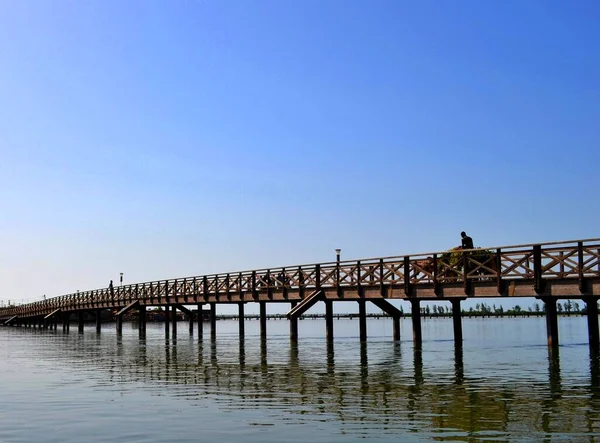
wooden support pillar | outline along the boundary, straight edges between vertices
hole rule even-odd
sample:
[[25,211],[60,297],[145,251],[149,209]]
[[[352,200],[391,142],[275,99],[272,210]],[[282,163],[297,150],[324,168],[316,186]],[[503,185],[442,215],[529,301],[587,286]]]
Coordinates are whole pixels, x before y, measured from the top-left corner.
[[394,316],[393,318],[392,316],[393,322],[393,337],[394,341],[399,341],[401,337],[400,336],[400,317],[398,316]]
[[96,309],[96,316],[95,320],[96,324],[96,333],[100,333],[101,331],[101,321],[102,309]]
[[583,300],[586,304],[587,318],[588,332],[589,344],[590,350],[592,355],[597,354],[600,350],[599,322],[598,317],[598,298],[584,298]]
[[366,309],[366,304],[365,300],[361,299],[362,300],[358,300],[359,310],[359,333],[360,341],[365,341],[367,338],[367,332]]
[[201,340],[203,336],[203,304],[199,303],[201,304],[198,304],[197,312],[198,332],[198,339]]
[[169,305],[165,305],[164,309],[165,323],[165,336],[167,336],[167,338],[170,334],[170,315],[171,317],[170,307]]
[[190,312],[189,314],[188,312],[189,330],[189,334],[192,335],[193,335],[194,327],[194,317],[192,313]]
[[333,341],[334,337],[333,322],[333,301],[329,300],[325,300],[325,310],[326,332],[326,341]]
[[[290,340],[295,343],[298,339],[298,318],[293,316],[289,318],[290,324]],[[293,309],[297,304],[297,302],[293,301],[295,302],[291,302],[291,308]]]
[[122,334],[123,316],[121,315],[117,315],[116,320],[116,331],[117,335],[121,335]]
[[216,303],[210,303],[210,317],[211,331],[211,335],[212,337],[216,337]]
[[56,316],[55,316],[53,320],[53,326],[54,330],[57,330],[58,322],[58,320]]
[[415,348],[421,349],[422,344],[421,319],[420,300],[416,299],[411,299],[411,314],[413,330],[413,340]]
[[172,313],[172,326],[173,336],[176,336],[177,334],[177,309],[175,305],[172,305],[171,309]]
[[146,306],[144,306],[140,305],[138,309],[138,326],[140,338],[146,335]]
[[267,332],[267,327],[266,306],[266,302],[259,302],[260,318],[260,334],[262,339],[266,338]]
[[245,333],[245,320],[244,315],[245,317],[244,308],[244,302],[239,302],[238,305],[238,311],[239,331],[239,335],[240,337],[244,337]]
[[83,333],[84,331],[84,315],[85,315],[84,311],[78,311],[78,331],[79,333]]
[[558,329],[558,323],[557,308],[556,304],[557,300],[553,298],[549,297],[542,298],[545,305],[546,318],[547,334],[547,338],[548,346],[552,348],[558,348],[559,344]]
[[463,340],[462,328],[461,315],[461,309],[460,305],[461,303],[461,299],[451,299],[452,309],[453,326],[455,343],[455,348],[461,347]]

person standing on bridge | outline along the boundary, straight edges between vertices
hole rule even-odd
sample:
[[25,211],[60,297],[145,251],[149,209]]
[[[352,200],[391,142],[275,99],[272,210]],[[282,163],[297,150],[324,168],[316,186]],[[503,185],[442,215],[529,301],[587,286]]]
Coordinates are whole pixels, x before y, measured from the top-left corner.
[[461,234],[462,239],[461,246],[462,249],[474,249],[472,237],[467,236],[466,232],[462,231]]

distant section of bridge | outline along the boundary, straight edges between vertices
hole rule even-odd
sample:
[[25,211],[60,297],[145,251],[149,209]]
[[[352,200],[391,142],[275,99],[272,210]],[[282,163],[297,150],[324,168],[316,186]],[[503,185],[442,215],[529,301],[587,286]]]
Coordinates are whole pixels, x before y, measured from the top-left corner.
[[139,312],[140,334],[145,334],[146,309],[149,305],[166,307],[165,331],[168,335],[171,323],[176,334],[176,310],[183,311],[189,318],[192,332],[195,316],[200,324],[201,317],[188,307],[196,304],[199,313],[206,302],[210,307],[211,331],[215,332],[216,308],[218,304],[237,304],[239,308],[240,334],[244,333],[244,305],[249,302],[259,303],[261,335],[266,336],[266,303],[290,303],[289,319],[291,340],[296,340],[298,335],[298,318],[318,302],[325,302],[326,337],[333,340],[333,302],[358,302],[360,339],[366,339],[366,302],[371,302],[392,317],[394,324],[394,338],[399,339],[399,323],[402,313],[389,300],[405,300],[411,303],[414,342],[421,346],[420,302],[424,300],[446,300],[452,303],[455,341],[458,346],[462,343],[462,334],[460,302],[468,298],[491,297],[535,297],[543,301],[547,320],[548,344],[553,348],[558,346],[557,300],[578,298],[586,302],[590,348],[596,350],[600,347],[598,327],[598,299],[600,295],[600,238],[447,251],[392,257],[323,263],[162,280],[97,289],[60,296],[37,302],[0,309],[0,322],[4,324],[57,328],[57,320],[62,320],[64,330],[68,330],[71,316],[76,314],[80,332],[84,330],[84,313],[94,314],[98,333],[104,311],[110,310],[116,322],[117,331],[121,333],[124,314],[134,309]]

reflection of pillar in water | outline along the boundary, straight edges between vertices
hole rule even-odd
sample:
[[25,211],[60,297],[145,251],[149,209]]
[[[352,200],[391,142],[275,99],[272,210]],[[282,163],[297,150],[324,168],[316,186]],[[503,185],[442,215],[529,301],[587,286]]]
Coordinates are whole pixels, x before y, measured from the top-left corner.
[[333,374],[335,370],[335,359],[334,344],[332,340],[328,340],[330,341],[327,341],[327,350],[326,348],[327,356],[327,373],[329,374]]
[[96,331],[97,333],[101,333],[101,321],[102,309],[96,309],[96,319],[95,317],[96,323]]
[[414,371],[415,385],[421,385],[423,382],[423,368],[422,353],[421,349],[415,347],[414,352]]
[[261,337],[260,343],[261,367],[262,372],[264,373],[268,372],[267,359],[267,342],[266,337]]
[[169,338],[170,332],[170,307],[171,306],[167,305],[164,307],[164,311],[165,331],[165,336]]
[[551,419],[553,414],[549,413],[555,408],[558,399],[560,401],[562,390],[560,368],[560,359],[558,349],[558,347],[554,348],[550,347],[548,349],[548,364],[549,386],[551,395],[546,397],[542,402],[543,406],[543,411],[547,412],[542,415],[542,429],[547,433],[551,432]]
[[368,373],[369,375],[368,366],[368,355],[367,342],[363,340],[360,344],[360,362],[361,366],[360,370],[361,380],[361,391],[365,394],[368,390],[369,385],[368,382]]
[[463,383],[464,377],[463,350],[462,346],[457,342],[455,345],[455,350],[454,354],[455,358],[455,384],[460,385]]
[[146,306],[144,305],[145,306],[139,305],[138,317],[139,338],[144,338],[146,335]]

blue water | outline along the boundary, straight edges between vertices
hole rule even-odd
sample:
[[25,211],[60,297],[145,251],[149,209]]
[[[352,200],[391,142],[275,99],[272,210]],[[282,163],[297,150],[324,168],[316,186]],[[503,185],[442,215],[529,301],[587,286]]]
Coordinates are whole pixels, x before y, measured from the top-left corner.
[[582,317],[559,318],[561,347],[557,356],[548,353],[544,318],[463,319],[464,346],[461,353],[454,350],[451,319],[424,319],[422,352],[413,348],[410,320],[402,320],[400,342],[392,341],[392,323],[385,319],[368,321],[369,340],[363,345],[358,340],[358,320],[336,320],[333,346],[325,341],[325,323],[319,319],[300,321],[298,345],[291,345],[287,320],[269,321],[267,342],[260,341],[257,321],[246,321],[245,340],[239,339],[236,321],[218,321],[216,338],[211,340],[210,327],[205,324],[203,340],[188,334],[186,323],[180,322],[177,337],[165,338],[163,324],[148,324],[146,339],[140,339],[135,325],[126,324],[120,337],[108,323],[98,336],[91,324],[82,335],[72,326],[70,333],[19,328],[0,328],[0,442],[159,442],[174,441],[303,442],[392,441],[600,441],[600,380],[598,360],[589,356],[586,319]]

